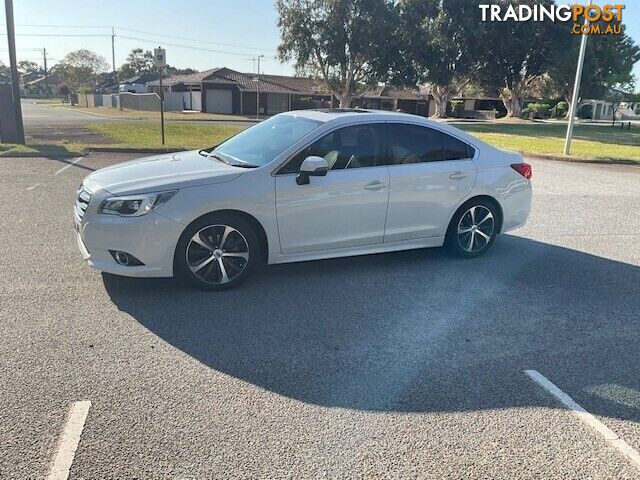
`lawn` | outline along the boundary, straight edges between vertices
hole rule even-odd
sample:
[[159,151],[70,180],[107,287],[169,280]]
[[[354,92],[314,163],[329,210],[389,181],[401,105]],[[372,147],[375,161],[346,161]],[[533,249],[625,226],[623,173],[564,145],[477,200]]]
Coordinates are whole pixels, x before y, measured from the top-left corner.
[[[245,128],[241,126],[203,123],[166,122],[165,127],[165,148],[197,149],[209,147],[219,143]],[[133,123],[115,122],[113,123],[96,123],[87,125],[88,129],[114,139],[120,146],[134,148],[157,148],[162,147],[160,126],[159,122],[137,122]]]
[[[564,144],[566,131],[566,124],[554,124],[534,122],[506,123],[462,123],[454,125],[486,142],[499,148],[517,151],[526,155],[534,156],[538,155],[563,157]],[[575,125],[572,146],[572,158],[580,160],[618,160],[640,162],[640,128],[635,124],[631,130],[621,130],[619,125],[615,127],[604,125]]]
[[[525,122],[509,123],[491,122],[493,123],[461,123],[456,126],[499,148],[518,151],[526,155],[558,156],[562,157],[566,128],[566,124],[554,124],[535,122]],[[575,125],[572,158],[580,160],[616,160],[640,162],[640,128],[634,125],[630,131],[608,126]],[[193,149],[214,145],[243,129],[243,126],[231,126],[207,123],[195,123],[167,122],[166,127],[166,147]],[[160,147],[160,129],[157,122],[120,123],[98,123],[87,126],[92,130],[103,134],[128,147]]]
[[[520,122],[462,123],[453,123],[458,127],[499,148],[516,151],[532,156],[551,156],[559,158],[567,158],[562,155],[566,125],[536,122],[522,121]],[[634,125],[630,131],[605,125],[575,125],[571,160],[586,160],[635,162],[640,163],[640,127]],[[209,122],[184,122],[168,121],[165,129],[166,143],[165,148],[174,149],[198,149],[215,145],[245,128],[241,125],[225,125]],[[147,149],[162,148],[159,122],[144,121],[95,123],[85,126],[90,130],[110,138],[118,147]],[[33,152],[41,151],[45,154],[63,154],[70,151],[80,151],[84,148],[93,146],[76,144],[72,139],[67,139],[65,143],[58,145],[44,145],[16,146],[0,144],[0,154],[9,155],[8,149],[12,152]]]

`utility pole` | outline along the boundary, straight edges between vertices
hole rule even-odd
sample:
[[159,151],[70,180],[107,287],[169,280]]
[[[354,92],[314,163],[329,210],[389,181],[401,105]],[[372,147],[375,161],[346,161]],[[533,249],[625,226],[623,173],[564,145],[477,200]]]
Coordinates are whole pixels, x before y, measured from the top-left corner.
[[[564,154],[569,156],[571,153],[571,149],[572,137],[580,90],[581,79],[583,70],[588,34],[583,32],[581,41],[576,74],[573,91],[573,94],[570,108],[569,119],[565,141]],[[588,28],[589,22],[585,13],[584,29]],[[591,1],[587,9],[592,5]]]
[[117,72],[116,71],[115,56],[115,29],[112,25],[112,33],[111,37],[112,49],[112,63],[113,73]]
[[259,118],[260,100],[260,59],[265,56],[263,55],[258,55],[257,58],[257,73],[256,94],[257,97],[256,102],[256,120],[260,119]]
[[45,95],[48,99],[49,94],[48,85],[48,74],[47,65],[46,48],[43,48],[43,59],[44,75]]
[[159,84],[160,111],[161,123],[161,135],[162,145],[165,145],[164,110],[164,93],[162,79],[163,70],[166,65],[166,53],[164,49],[160,47],[154,49],[154,62],[157,68]]
[[16,55],[15,40],[15,32],[13,12],[13,0],[5,0],[6,24],[10,64],[12,87],[12,93],[14,105],[14,111],[16,127],[16,143],[21,144],[25,144],[24,131],[21,107],[20,98],[20,89]]

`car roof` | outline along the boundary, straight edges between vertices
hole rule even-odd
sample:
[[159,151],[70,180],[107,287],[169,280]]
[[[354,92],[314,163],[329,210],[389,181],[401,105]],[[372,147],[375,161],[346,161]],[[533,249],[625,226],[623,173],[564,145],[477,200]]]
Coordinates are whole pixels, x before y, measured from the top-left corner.
[[395,112],[380,110],[356,109],[315,109],[311,110],[298,110],[285,112],[281,115],[291,115],[300,118],[307,118],[325,123],[331,121],[341,119],[347,119],[351,120],[356,119],[363,121],[363,122],[381,120],[398,120],[403,118],[415,121],[417,119],[423,119],[423,117],[399,112]]
[[482,145],[487,146],[484,142],[456,127],[445,122],[440,122],[416,115],[398,112],[379,110],[357,109],[316,109],[312,110],[298,110],[285,112],[279,115],[289,115],[298,118],[305,118],[326,123],[338,124],[345,123],[345,124],[354,123],[354,119],[359,123],[393,121],[397,121],[417,124],[437,129],[460,138],[474,146]]

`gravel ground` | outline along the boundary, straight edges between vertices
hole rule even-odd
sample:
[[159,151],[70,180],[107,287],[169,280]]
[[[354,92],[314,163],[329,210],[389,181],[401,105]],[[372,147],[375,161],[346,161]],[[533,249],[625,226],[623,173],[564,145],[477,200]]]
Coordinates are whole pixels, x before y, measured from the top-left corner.
[[99,274],[83,264],[75,244],[71,214],[76,188],[88,172],[131,157],[111,154],[90,156],[59,173],[66,160],[0,158],[0,241],[5,253],[0,259],[0,478],[44,478],[71,402],[87,399],[92,402],[70,478],[507,478],[639,478],[640,470],[523,374],[526,368],[540,371],[634,447],[640,451],[640,242],[640,168],[585,165],[533,160],[535,193],[532,216],[526,227],[499,238],[490,254],[472,261],[457,260],[436,249],[268,267],[238,289],[219,293],[196,292],[171,280],[134,280]]

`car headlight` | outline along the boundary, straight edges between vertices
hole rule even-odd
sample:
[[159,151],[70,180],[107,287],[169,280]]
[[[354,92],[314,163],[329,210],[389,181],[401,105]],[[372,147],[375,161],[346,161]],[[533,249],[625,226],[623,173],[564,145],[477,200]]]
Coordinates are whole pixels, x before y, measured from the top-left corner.
[[170,200],[177,192],[177,190],[163,192],[108,198],[101,203],[98,209],[98,213],[131,217],[144,215]]

